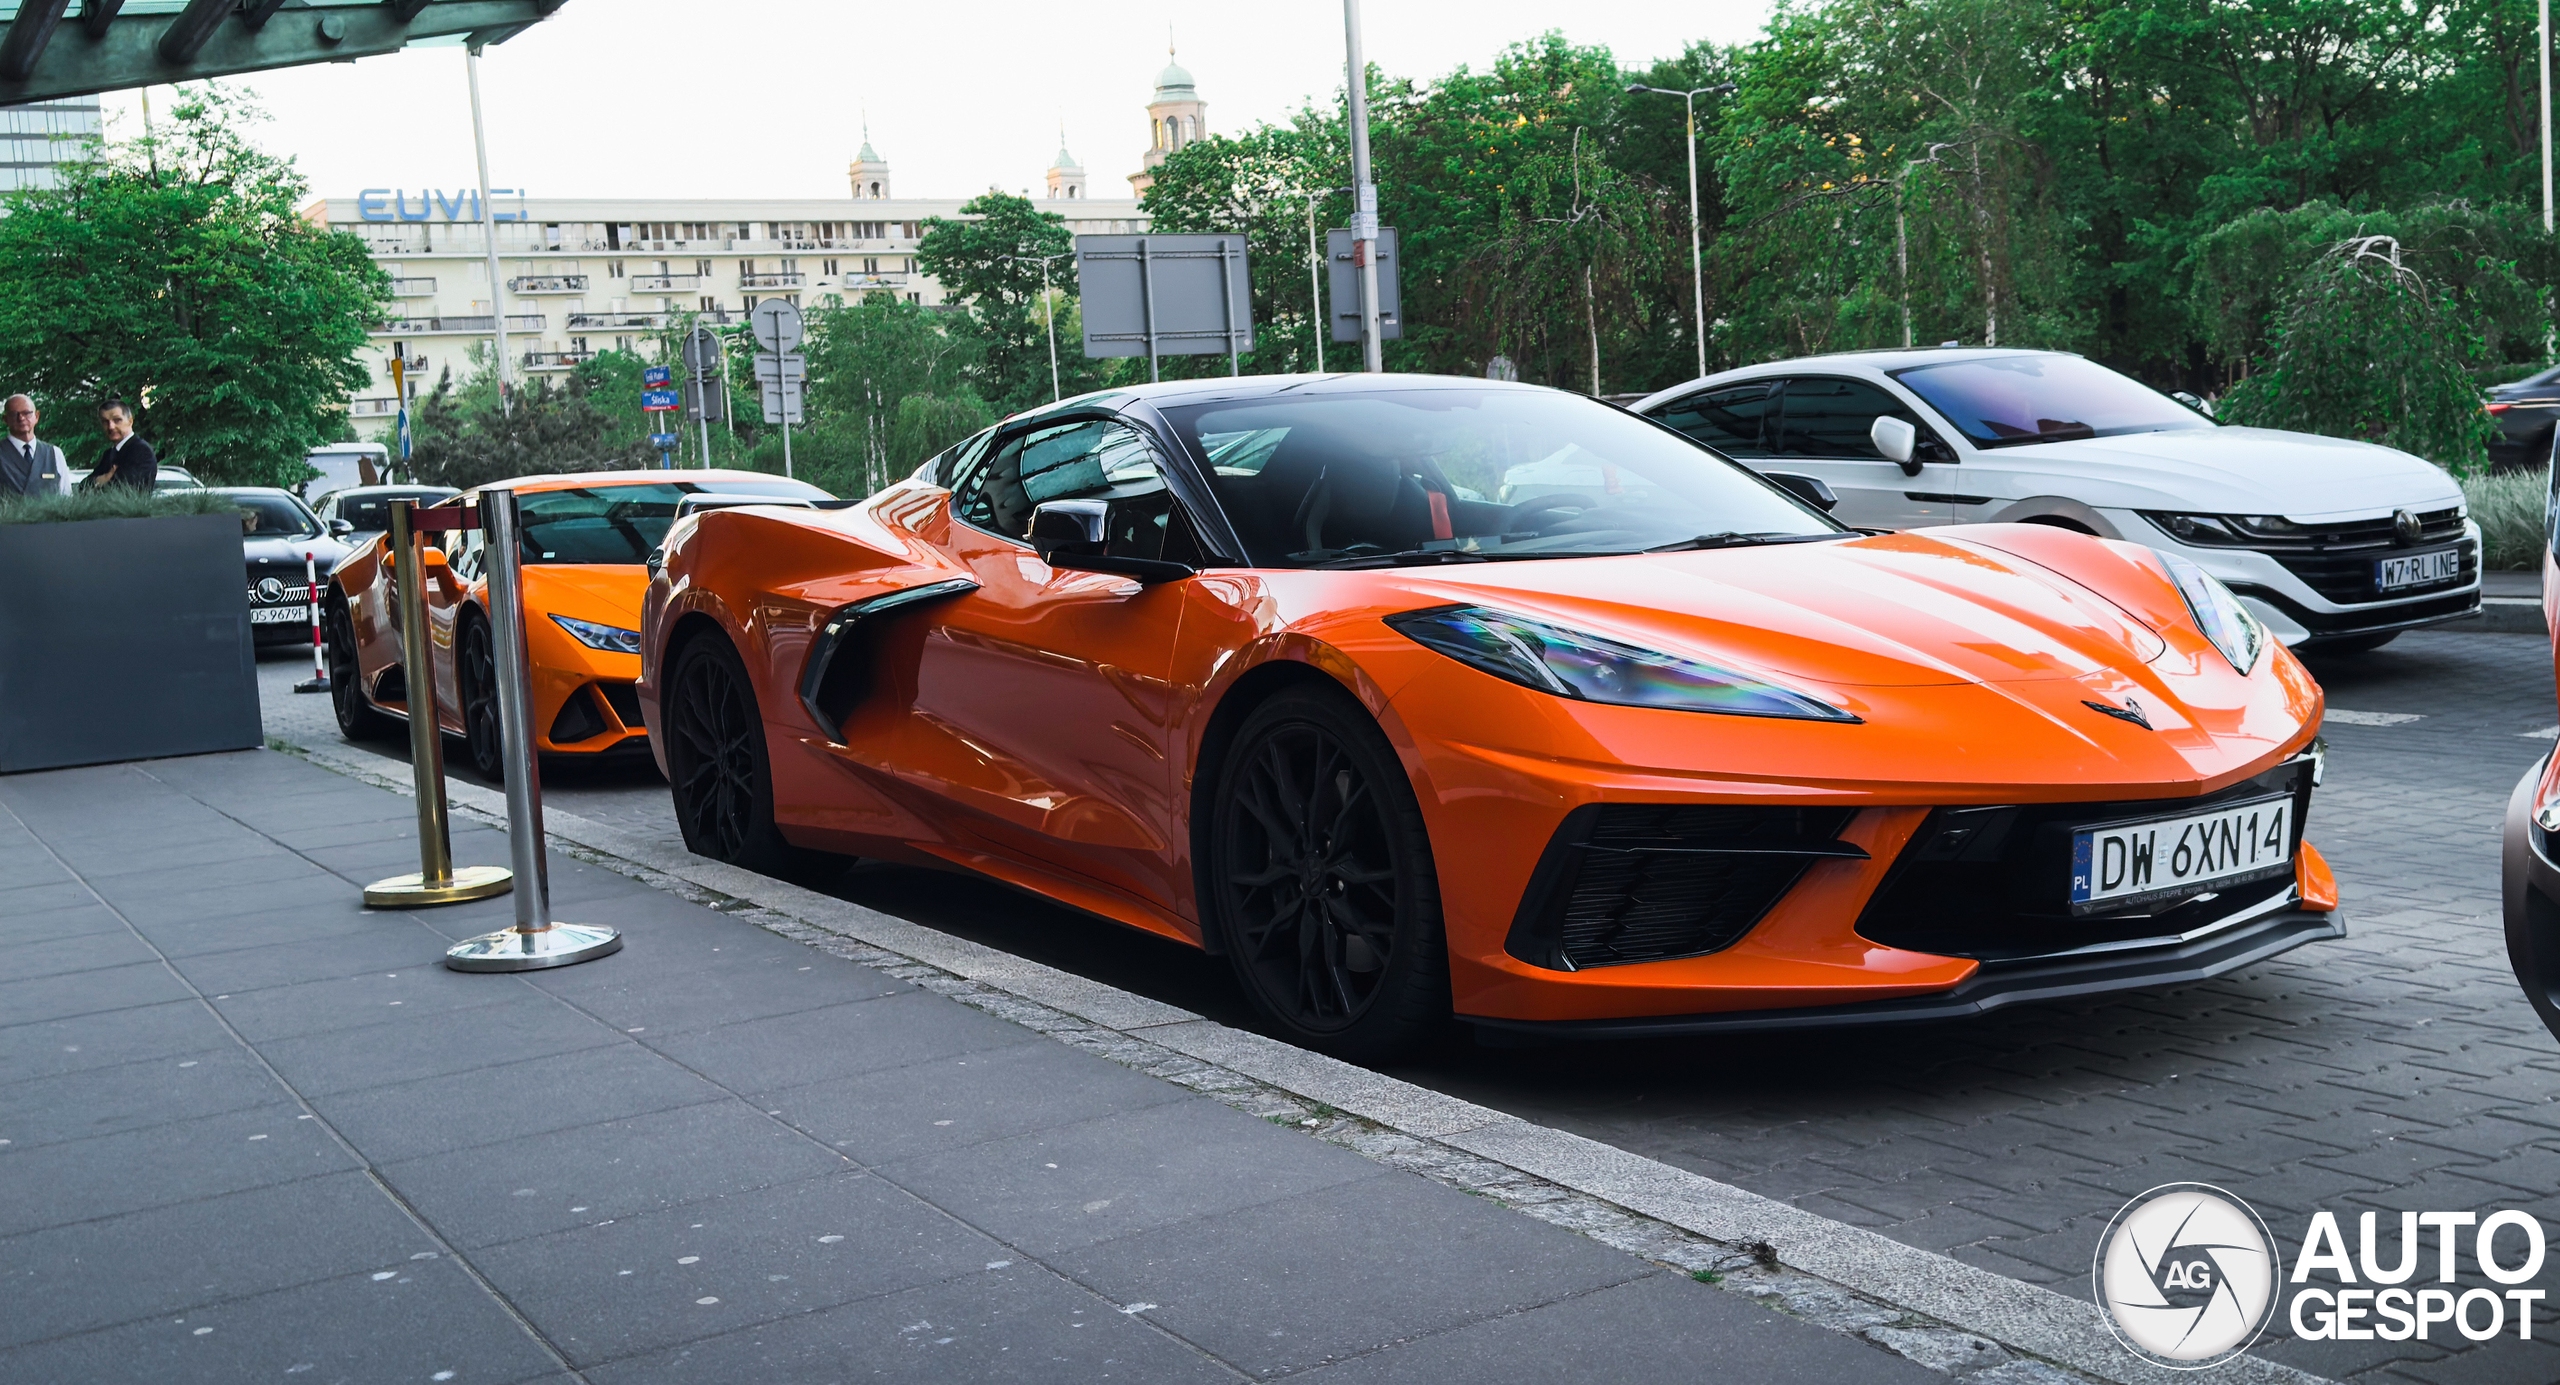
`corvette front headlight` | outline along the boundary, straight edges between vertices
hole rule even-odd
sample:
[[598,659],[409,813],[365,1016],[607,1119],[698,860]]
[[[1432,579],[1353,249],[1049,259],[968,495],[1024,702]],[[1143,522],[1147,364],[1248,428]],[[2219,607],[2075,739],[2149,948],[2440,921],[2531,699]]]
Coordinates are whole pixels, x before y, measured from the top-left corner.
[[554,614],[550,617],[579,642],[593,649],[637,655],[641,652],[640,632]]
[[1810,696],[1749,675],[1691,659],[1656,652],[1530,618],[1477,606],[1449,606],[1387,616],[1388,625],[1417,643],[1491,675],[1556,696],[1599,703],[1738,715],[1859,723],[1861,718]]
[[2245,676],[2253,670],[2269,638],[2266,628],[2253,616],[2227,586],[2189,560],[2168,552],[2160,554],[2198,627],[2237,671]]

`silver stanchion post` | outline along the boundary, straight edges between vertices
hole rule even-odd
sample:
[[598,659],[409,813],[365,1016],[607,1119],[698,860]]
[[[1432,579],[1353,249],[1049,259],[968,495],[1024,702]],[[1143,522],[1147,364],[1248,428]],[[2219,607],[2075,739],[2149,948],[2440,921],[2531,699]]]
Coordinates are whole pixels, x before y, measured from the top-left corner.
[[494,897],[511,889],[513,877],[505,867],[475,866],[456,870],[452,864],[435,675],[426,611],[419,517],[410,501],[395,501],[391,505],[389,543],[393,557],[402,644],[404,692],[411,745],[420,848],[421,871],[378,881],[364,888],[363,901],[369,907],[403,908],[450,904]]
[[482,491],[479,503],[485,539],[502,749],[505,762],[511,856],[519,886],[514,893],[516,926],[455,944],[446,954],[446,966],[461,971],[513,972],[569,965],[619,952],[623,944],[618,931],[600,926],[554,922],[549,916],[546,848],[542,824],[540,787],[531,720],[531,694],[522,593],[518,501],[511,490]]

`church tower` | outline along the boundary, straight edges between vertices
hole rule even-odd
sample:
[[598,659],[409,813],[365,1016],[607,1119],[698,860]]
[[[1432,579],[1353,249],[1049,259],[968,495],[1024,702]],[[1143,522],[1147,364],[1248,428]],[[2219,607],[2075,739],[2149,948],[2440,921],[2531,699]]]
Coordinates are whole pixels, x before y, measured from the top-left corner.
[[1169,45],[1167,66],[1160,72],[1148,110],[1152,133],[1141,171],[1130,176],[1133,193],[1142,196],[1155,180],[1155,172],[1175,150],[1207,134],[1206,106],[1198,94],[1192,74],[1173,60],[1174,52]]
[[1086,172],[1064,146],[1062,129],[1062,144],[1046,174],[1048,197],[1053,200],[1067,200],[1082,199],[1086,196]]
[[866,120],[863,141],[856,160],[849,169],[853,198],[857,200],[887,199],[892,196],[889,164],[876,152],[869,139]]

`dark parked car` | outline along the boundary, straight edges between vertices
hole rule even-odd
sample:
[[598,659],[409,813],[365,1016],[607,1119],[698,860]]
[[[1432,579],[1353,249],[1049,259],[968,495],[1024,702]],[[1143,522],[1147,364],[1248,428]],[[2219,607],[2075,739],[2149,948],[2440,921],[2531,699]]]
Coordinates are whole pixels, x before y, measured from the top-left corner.
[[278,488],[219,488],[214,492],[232,499],[243,515],[243,541],[251,625],[258,646],[310,643],[309,574],[314,569],[324,577],[352,548],[296,496]]
[[2497,429],[2487,448],[2494,470],[2509,470],[2540,466],[2550,457],[2555,421],[2560,421],[2560,367],[2553,367],[2517,381],[2489,388],[2487,408]]
[[345,522],[349,527],[344,533],[351,543],[359,543],[370,534],[388,532],[391,501],[408,500],[421,507],[436,504],[458,493],[454,488],[411,483],[343,488],[324,495],[316,504],[316,514],[325,523]]

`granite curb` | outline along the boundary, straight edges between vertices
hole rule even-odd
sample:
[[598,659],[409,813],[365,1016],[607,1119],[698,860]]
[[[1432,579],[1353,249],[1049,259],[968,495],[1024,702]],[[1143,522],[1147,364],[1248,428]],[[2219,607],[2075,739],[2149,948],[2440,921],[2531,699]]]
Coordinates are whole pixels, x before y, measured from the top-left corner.
[[[848,942],[903,978],[1350,1148],[1567,1226],[1877,1344],[1933,1369],[1994,1385],[2088,1379],[2123,1385],[2192,1382],[2194,1373],[2149,1365],[2115,1342],[2094,1305],[1593,1140],[1552,1129],[789,883],[694,856],[640,834],[565,812],[545,811],[548,835],[602,865],[707,902],[806,943]],[[274,737],[273,747],[394,793],[412,790],[396,763]],[[2245,1355],[2216,1370],[2215,1380],[2260,1385],[2323,1385],[2323,1377]],[[503,827],[503,793],[450,781],[447,796],[455,812]]]

